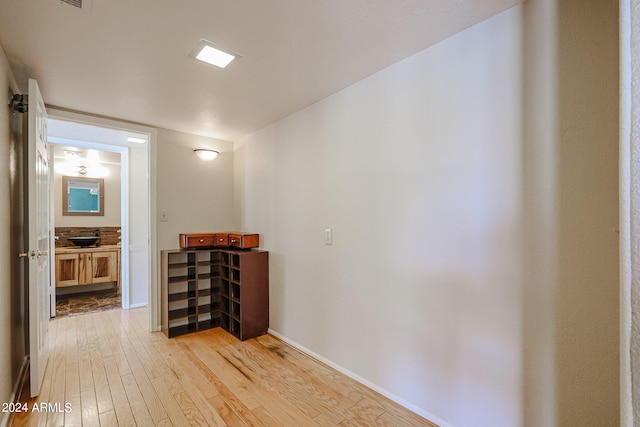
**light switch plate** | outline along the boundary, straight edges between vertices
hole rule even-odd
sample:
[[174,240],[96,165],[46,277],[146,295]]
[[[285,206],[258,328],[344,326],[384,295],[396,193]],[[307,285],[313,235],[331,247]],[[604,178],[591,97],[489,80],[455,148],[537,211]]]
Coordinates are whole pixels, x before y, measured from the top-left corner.
[[168,211],[166,210],[161,210],[160,213],[160,221],[163,222],[168,222]]
[[332,245],[333,243],[332,229],[330,228],[325,228],[324,232],[325,234],[325,236],[324,241],[325,245]]

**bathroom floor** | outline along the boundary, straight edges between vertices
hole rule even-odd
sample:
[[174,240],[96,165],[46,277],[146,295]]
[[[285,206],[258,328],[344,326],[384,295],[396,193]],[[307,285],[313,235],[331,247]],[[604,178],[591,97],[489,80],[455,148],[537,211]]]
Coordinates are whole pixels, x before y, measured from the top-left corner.
[[109,310],[121,307],[121,296],[120,292],[113,289],[61,295],[56,296],[56,317],[73,316],[83,314]]

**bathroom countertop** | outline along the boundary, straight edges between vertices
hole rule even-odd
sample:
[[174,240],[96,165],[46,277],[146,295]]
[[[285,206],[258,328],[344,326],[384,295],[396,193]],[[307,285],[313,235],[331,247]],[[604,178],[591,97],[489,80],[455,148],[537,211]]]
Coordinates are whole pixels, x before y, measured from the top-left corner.
[[84,248],[76,246],[64,247],[59,247],[54,250],[56,254],[74,253],[83,252],[104,252],[117,250],[118,251],[122,248],[117,245],[101,245],[96,247],[88,247]]

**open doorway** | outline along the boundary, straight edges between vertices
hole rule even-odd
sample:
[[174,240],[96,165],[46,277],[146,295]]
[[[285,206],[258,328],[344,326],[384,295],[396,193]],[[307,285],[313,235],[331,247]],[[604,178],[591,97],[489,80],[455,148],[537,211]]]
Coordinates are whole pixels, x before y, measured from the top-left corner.
[[[120,220],[118,225],[112,213],[106,223],[93,232],[103,238],[119,230],[119,257],[117,264],[120,294],[120,306],[125,309],[149,305],[150,316],[155,315],[152,300],[151,284],[154,279],[153,269],[152,232],[150,154],[154,131],[144,127],[89,117],[74,113],[50,110],[48,128],[49,142],[61,148],[64,156],[64,147],[74,147],[75,151],[102,152],[106,153],[105,158],[115,164],[115,159],[119,157],[120,179],[119,217],[116,211],[115,216]],[[90,229],[96,225],[91,219],[78,216],[69,225],[86,233],[91,234]],[[53,186],[59,190],[51,195],[54,210],[56,203],[61,205],[62,187]],[[105,202],[107,211],[117,203],[108,198]],[[52,285],[52,313],[55,302],[55,281]],[[114,289],[114,280],[110,280],[102,286]],[[56,263],[52,262],[52,278],[59,275],[55,268]],[[118,241],[107,238],[106,244],[118,246]],[[94,274],[99,267],[94,264],[88,274]],[[56,253],[55,240],[52,239],[51,253]],[[54,172],[56,167],[56,161],[63,161],[53,157]],[[110,180],[111,192],[113,196],[113,180]],[[54,223],[51,230],[55,230],[60,225]],[[104,267],[109,265],[110,261],[103,261]],[[52,175],[50,180],[55,181],[56,177]],[[151,331],[155,322],[150,322]],[[92,288],[101,288],[92,284]],[[108,194],[108,186],[104,194]],[[59,238],[63,237],[57,232]]]
[[55,305],[51,311],[57,317],[71,316],[122,307],[121,235],[122,231],[122,180],[121,153],[117,152],[53,143],[51,161],[53,172],[52,188],[53,204],[52,214],[55,245]]

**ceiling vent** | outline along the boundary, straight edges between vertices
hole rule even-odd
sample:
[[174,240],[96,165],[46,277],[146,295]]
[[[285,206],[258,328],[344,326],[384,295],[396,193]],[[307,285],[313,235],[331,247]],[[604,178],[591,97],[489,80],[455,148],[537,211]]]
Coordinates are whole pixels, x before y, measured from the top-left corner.
[[91,7],[91,0],[59,0],[59,3],[63,5],[67,5],[75,8],[83,10],[85,12],[89,12]]

